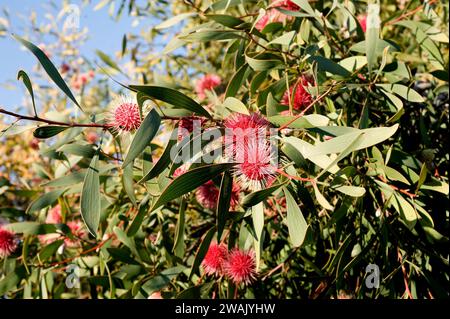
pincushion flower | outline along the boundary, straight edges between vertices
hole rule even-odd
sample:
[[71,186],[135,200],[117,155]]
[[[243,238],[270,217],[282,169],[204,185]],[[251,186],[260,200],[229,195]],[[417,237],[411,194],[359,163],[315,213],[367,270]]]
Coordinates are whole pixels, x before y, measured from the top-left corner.
[[184,117],[179,121],[178,128],[178,140],[181,140],[187,136],[195,130],[193,129],[198,129],[200,130],[202,126],[205,121],[205,119],[195,116],[190,116],[188,117]]
[[202,262],[202,266],[206,274],[211,275],[223,275],[223,270],[224,264],[228,256],[228,251],[226,246],[222,244],[211,243],[207,252]]
[[61,208],[61,207],[59,204],[49,210],[47,214],[45,222],[48,224],[57,224],[62,223]]
[[[305,107],[309,105],[312,101],[312,97],[310,93],[305,88],[310,84],[312,84],[312,80],[307,76],[301,76],[294,85],[291,86],[288,91],[285,92],[282,99],[281,104],[289,106],[289,100],[292,99],[292,105],[294,110],[300,110]],[[294,95],[292,95],[293,89],[294,91]]]
[[282,23],[287,20],[292,20],[294,17],[284,14],[275,8],[280,8],[291,11],[297,11],[301,8],[289,0],[275,0],[277,1],[272,1],[272,3],[265,14],[259,19],[255,25],[255,28],[261,32],[269,23],[273,23],[278,22]]
[[8,230],[1,227],[0,228],[0,258],[4,258],[10,256],[17,248],[17,241],[13,232]]
[[212,74],[208,74],[197,80],[195,89],[197,94],[198,98],[202,100],[206,98],[206,91],[212,91],[213,89],[221,84],[221,78],[217,75]]
[[[210,180],[204,184],[199,187],[196,192],[196,200],[205,208],[213,210],[217,207],[217,205],[219,198],[220,189],[215,185],[213,181]],[[239,203],[239,199],[241,188],[237,183],[233,183],[230,201],[230,208],[234,210]]]
[[367,29],[367,15],[359,15],[357,18],[358,21],[361,27],[361,28],[363,31],[365,33]]
[[235,249],[230,252],[226,261],[224,264],[224,270],[226,274],[235,284],[239,284],[243,283],[248,285],[249,284],[256,279],[256,268],[255,255],[253,250],[245,251],[239,249]]
[[269,142],[263,139],[250,139],[244,150],[237,152],[243,154],[235,157],[242,160],[235,167],[234,173],[237,178],[237,180],[243,187],[254,191],[259,190],[267,186],[269,182],[273,180],[277,170],[277,166],[273,163],[275,155]]
[[125,132],[129,132],[138,129],[141,123],[141,119],[138,106],[134,99],[122,96],[114,101],[114,106],[108,117],[108,125],[116,131],[120,133]]

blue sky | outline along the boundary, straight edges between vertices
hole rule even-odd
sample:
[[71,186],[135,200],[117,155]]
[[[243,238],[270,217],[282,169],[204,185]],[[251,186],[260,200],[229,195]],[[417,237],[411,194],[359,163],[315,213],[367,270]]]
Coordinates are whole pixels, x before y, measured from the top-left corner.
[[[108,7],[106,6],[94,12],[94,7],[101,1],[95,0],[90,4],[86,6],[82,6],[82,1],[78,0],[72,0],[70,3],[79,5],[81,9],[80,26],[82,28],[86,26],[89,30],[89,39],[81,49],[82,55],[88,58],[93,58],[97,49],[102,51],[111,55],[115,52],[121,50],[121,41],[124,34],[130,32],[137,33],[139,29],[145,25],[155,25],[159,22],[149,20],[141,23],[135,27],[132,26],[132,18],[130,18],[125,9],[120,20],[117,21],[108,15]],[[25,70],[30,76],[32,68],[37,62],[36,58],[28,51],[22,50],[20,44],[9,35],[0,39],[0,105],[5,108],[10,109],[16,109],[20,104],[25,93],[23,84],[16,80],[17,72],[21,69]],[[6,0],[0,0],[0,10],[6,8],[11,18],[11,30],[14,34],[23,35],[25,30],[29,28],[30,23],[26,20],[32,11],[36,11],[38,24],[46,22],[45,13],[51,11],[55,16],[58,12],[58,9],[52,8],[47,1],[29,0],[18,0],[14,1]],[[37,33],[29,33],[29,39],[36,44],[39,44]],[[4,17],[2,12],[0,16]]]

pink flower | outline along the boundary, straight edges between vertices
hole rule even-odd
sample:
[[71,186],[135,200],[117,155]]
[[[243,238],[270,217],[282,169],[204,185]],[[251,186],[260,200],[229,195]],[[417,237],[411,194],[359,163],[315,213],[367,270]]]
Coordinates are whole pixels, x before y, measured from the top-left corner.
[[226,157],[232,158],[237,164],[235,171],[235,175],[239,184],[246,188],[254,190],[259,189],[275,174],[276,169],[271,163],[274,155],[271,150],[271,146],[266,139],[267,130],[269,126],[269,122],[257,112],[250,115],[235,113],[225,120],[226,133],[225,138],[225,145]]
[[359,15],[357,18],[358,21],[361,27],[361,28],[363,31],[365,33],[367,29],[367,15]]
[[92,132],[88,132],[86,138],[88,142],[92,144],[96,143],[98,139],[98,135],[94,132],[90,131]]
[[236,284],[249,284],[256,279],[256,268],[255,255],[252,250],[248,251],[243,251],[238,249],[234,249],[229,255],[228,258],[224,264],[224,269],[227,276]]
[[228,255],[227,249],[224,245],[215,243],[211,243],[209,248],[202,262],[202,266],[206,274],[211,275],[221,275],[223,272],[223,267]]
[[10,256],[16,249],[17,247],[17,241],[14,233],[6,229],[0,227],[0,257],[3,258]]
[[[218,201],[220,192],[220,189],[210,180],[198,188],[196,192],[196,200],[204,207],[208,209],[214,210],[217,206]],[[241,190],[239,185],[237,183],[233,183],[231,196],[230,203],[230,208],[234,210],[239,203],[239,199]]]
[[61,207],[59,204],[49,210],[45,221],[47,225],[48,224],[58,224],[62,223],[61,208]]
[[272,2],[271,6],[268,9],[265,15],[261,17],[255,25],[255,28],[261,32],[269,23],[274,23],[278,22],[282,23],[287,20],[291,20],[294,18],[291,16],[289,16],[275,9],[276,7],[291,11],[297,11],[301,8],[289,0],[277,0]]
[[115,130],[119,132],[129,132],[138,129],[141,123],[141,120],[138,106],[133,100],[122,97],[116,104],[115,108],[110,116],[109,121],[109,126]]
[[147,298],[150,299],[163,299],[161,294],[162,293],[158,291],[153,293]]
[[250,115],[239,113],[234,113],[224,121],[224,126],[228,129],[235,130],[239,129],[243,130],[248,129],[253,129],[266,128],[269,126],[269,122],[259,113],[253,113]]
[[[305,88],[313,82],[306,76],[301,76],[300,79],[285,92],[282,99],[281,104],[289,106],[289,99],[293,98],[292,104],[294,110],[300,110],[305,107],[309,105],[312,101],[312,96]],[[294,96],[292,97],[292,90],[294,90]]]
[[176,169],[175,170],[173,174],[173,177],[176,178],[180,176],[188,171],[189,167],[189,166],[185,164],[183,165],[182,165]]
[[190,134],[194,129],[195,128],[201,129],[202,126],[205,121],[205,119],[198,117],[194,116],[190,116],[188,117],[184,117],[179,121],[178,130],[178,140],[181,140]]
[[252,190],[259,190],[268,185],[268,182],[273,180],[277,170],[277,167],[272,163],[274,158],[270,143],[263,139],[250,139],[243,151],[239,151],[236,157],[242,161],[237,164],[234,172],[238,182],[245,188]]
[[67,237],[64,240],[65,245],[68,247],[78,247],[80,244],[80,238],[82,238],[86,237],[87,233],[81,221],[70,221],[66,223],[68,224],[67,225],[70,229],[74,238],[73,240]]
[[198,188],[196,192],[196,198],[200,205],[201,205],[205,208],[213,210],[216,207],[218,199],[219,193],[219,189],[214,185],[213,181],[210,180],[204,184],[199,187]]
[[221,84],[221,79],[219,76],[211,74],[207,74],[201,78],[196,82],[196,88],[195,88],[198,98],[202,100],[206,98],[206,91],[212,91],[213,89]]

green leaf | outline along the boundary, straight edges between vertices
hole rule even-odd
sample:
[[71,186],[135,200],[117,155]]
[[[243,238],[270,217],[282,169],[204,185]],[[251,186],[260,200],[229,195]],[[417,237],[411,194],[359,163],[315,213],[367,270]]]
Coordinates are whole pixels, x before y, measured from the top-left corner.
[[42,209],[47,207],[55,203],[59,197],[63,195],[67,190],[68,189],[60,189],[52,191],[46,193],[31,203],[26,212],[27,214],[31,214]]
[[57,69],[49,59],[44,52],[32,43],[16,35],[13,35],[14,38],[20,42],[29,50],[34,54],[41,64],[46,72],[53,81],[82,111],[81,105],[77,101],[69,88],[59,73]]
[[[325,116],[318,114],[312,114],[306,115],[298,118],[287,126],[289,128],[301,129],[306,128],[311,128],[321,126],[326,126],[329,122],[329,118]],[[293,120],[295,116],[276,115],[268,118],[268,121],[275,125],[280,127]]]
[[321,206],[327,210],[333,210],[334,208],[334,207],[330,205],[330,204],[322,194],[319,190],[316,183],[312,183],[314,189],[314,193],[318,202]]
[[147,181],[157,176],[161,173],[168,167],[171,162],[171,152],[172,148],[176,145],[177,141],[176,137],[178,131],[176,130],[171,134],[171,138],[170,138],[166,147],[163,153],[160,157],[158,161],[151,169],[138,183],[142,183]]
[[302,245],[306,236],[308,225],[298,205],[291,194],[287,188],[283,188],[284,193],[285,193],[287,209],[287,216],[286,220],[288,228],[290,238],[294,247],[298,247]]
[[261,190],[253,192],[245,196],[242,201],[241,204],[244,208],[249,207],[256,205],[267,198],[268,197],[279,188],[284,185],[287,181],[286,182],[272,186],[268,188]]
[[197,15],[196,13],[183,13],[174,16],[164,21],[156,26],[155,27],[156,30],[159,30],[169,28],[181,22],[186,19]]
[[273,44],[277,44],[286,45],[286,46],[290,45],[292,41],[295,36],[296,32],[294,31],[290,31],[276,38],[268,43],[268,45]]
[[361,187],[353,186],[342,185],[335,188],[336,190],[349,196],[356,197],[360,197],[364,195],[366,191],[365,188]]
[[197,31],[188,35],[178,37],[181,39],[190,42],[202,42],[217,41],[235,39],[244,39],[244,38],[239,31],[223,30],[207,30],[205,31]]
[[195,101],[189,97],[173,89],[169,88],[156,86],[138,85],[130,85],[130,89],[136,90],[143,93],[148,96],[162,101],[175,106],[191,111],[209,118],[212,116],[199,104]]
[[210,19],[220,24],[230,28],[234,28],[245,23],[244,21],[236,17],[228,15],[218,14],[210,14],[205,16],[205,17]]
[[21,280],[27,276],[26,266],[20,265],[22,266],[19,266],[13,271],[8,274],[3,278],[0,281],[0,295],[2,296],[6,294],[9,291],[13,290],[19,284]]
[[308,57],[308,62],[312,63],[313,62],[317,62],[318,69],[319,71],[328,72],[339,76],[346,77],[350,76],[351,74],[349,71],[339,64],[333,61],[322,56],[313,56],[309,58]]
[[98,227],[100,219],[100,188],[98,166],[98,155],[95,155],[92,160],[86,174],[83,185],[80,202],[81,215],[90,233],[95,237],[96,237]]
[[237,95],[237,93],[241,87],[243,82],[245,79],[245,75],[247,75],[248,64],[243,64],[232,77],[226,89],[225,97],[227,98],[229,97],[233,97]]
[[408,87],[404,85],[398,84],[376,84],[376,86],[381,88],[387,91],[388,92],[394,93],[398,95],[408,101],[412,102],[421,103],[425,101],[425,99],[417,92],[411,88]]
[[264,207],[262,203],[261,202],[251,208],[251,212],[253,225],[255,231],[256,237],[254,240],[254,244],[256,259],[256,269],[258,270],[259,268],[261,256],[262,246],[263,241],[264,219]]
[[346,70],[352,73],[360,69],[366,65],[367,63],[367,58],[364,56],[352,56],[354,57],[349,57],[344,59],[338,62],[340,63],[337,63],[346,69]]
[[55,254],[60,246],[64,243],[64,240],[58,240],[56,241],[51,243],[44,247],[38,254],[38,260],[41,262],[43,262],[47,260]]
[[136,206],[136,201],[134,184],[133,175],[133,167],[132,165],[128,165],[123,168],[122,180],[123,186],[123,187],[129,199],[130,199],[134,206]]
[[263,59],[265,60],[260,59],[256,59],[246,56],[246,61],[251,68],[255,71],[263,71],[281,67],[282,65],[282,61],[274,59]]
[[216,227],[214,226],[208,230],[204,236],[198,249],[193,263],[190,272],[189,279],[193,278],[192,277],[197,271],[206,254],[208,250],[213,237],[216,231]]
[[185,250],[184,236],[185,230],[185,213],[187,205],[186,199],[182,199],[182,201],[180,205],[177,223],[175,231],[175,235],[173,249],[174,255],[180,258],[182,258],[184,254]]
[[394,197],[391,202],[392,204],[399,213],[401,217],[408,227],[410,229],[414,228],[415,225],[418,217],[416,212],[413,206],[405,199],[400,195],[396,193],[394,193]]
[[218,241],[220,241],[222,233],[224,229],[225,225],[229,212],[231,197],[232,196],[233,178],[229,172],[225,171],[223,175],[220,187],[218,202],[217,209],[217,221]]
[[208,181],[212,179],[221,173],[231,168],[235,163],[221,163],[219,164],[215,164],[207,165],[192,169],[185,173],[181,175],[170,183],[162,193],[150,211],[153,211],[157,208],[167,203],[172,200],[177,198],[193,190],[202,185]]
[[117,63],[112,60],[108,55],[100,50],[96,50],[95,52],[104,63],[113,69],[121,73],[122,73],[121,69],[120,68],[117,64]]
[[50,126],[43,126],[38,128],[33,132],[33,136],[40,139],[44,139],[52,137],[64,131],[70,127],[64,126],[52,126],[48,125]]
[[246,106],[239,100],[233,97],[227,97],[223,103],[223,106],[229,110],[233,112],[236,112],[244,114],[249,115],[249,112]]
[[370,74],[375,65],[378,55],[377,47],[379,43],[379,35],[380,31],[379,24],[380,18],[379,14],[380,8],[379,4],[369,4],[368,6],[367,25],[367,29],[365,35],[366,51],[366,55]]
[[129,148],[127,155],[122,165],[123,168],[134,161],[134,159],[140,155],[145,149],[154,137],[158,131],[160,127],[161,119],[155,109],[152,109],[146,117],[141,124],[134,137]]
[[142,224],[143,221],[149,209],[148,200],[149,202],[150,195],[148,194],[140,203],[139,205],[138,212],[134,218],[127,231],[127,236],[130,237],[134,236],[137,232]]
[[21,78],[28,91],[32,99],[32,103],[34,111],[35,116],[37,116],[37,113],[35,103],[34,94],[31,81],[30,80],[26,72],[22,70],[21,69],[18,73],[17,78],[19,81]]
[[64,232],[62,233],[69,234],[71,231],[66,224],[41,224],[37,222],[19,222],[17,223],[11,223],[6,225],[5,227],[10,230],[16,233],[22,233],[25,235],[37,235],[53,233],[57,233],[58,230]]

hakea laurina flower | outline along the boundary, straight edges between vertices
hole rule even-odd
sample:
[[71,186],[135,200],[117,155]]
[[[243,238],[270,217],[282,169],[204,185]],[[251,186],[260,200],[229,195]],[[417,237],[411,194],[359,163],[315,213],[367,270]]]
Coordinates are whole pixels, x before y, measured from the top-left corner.
[[255,25],[255,28],[260,31],[264,29],[267,24],[272,23],[278,22],[282,23],[287,20],[292,20],[293,17],[287,15],[277,10],[276,8],[281,8],[285,10],[293,11],[297,11],[301,8],[293,2],[289,0],[277,0],[273,1],[266,13],[259,19]]
[[270,144],[266,138],[267,131],[269,127],[269,123],[263,116],[258,113],[254,113],[250,115],[237,113],[230,116],[224,123],[226,129],[225,144],[226,157],[237,163],[235,170],[235,175],[239,184],[245,188],[253,190],[257,190],[267,185],[267,181],[273,177],[276,171],[276,167],[273,164],[274,155]]
[[367,29],[367,15],[359,15],[357,18],[358,21],[361,27],[361,28],[363,31],[365,33]]
[[[236,166],[234,172],[238,182],[245,188],[255,191],[267,187],[269,182],[272,182],[278,168],[274,164],[274,153],[271,144],[264,139],[251,139],[243,150],[238,152],[237,159],[242,159]],[[242,151],[242,155],[238,154]]]
[[129,132],[138,129],[141,123],[141,119],[138,106],[134,99],[128,98],[121,96],[122,97],[115,100],[114,103],[114,107],[109,116],[108,121],[108,125],[118,132]]
[[[305,107],[309,105],[312,101],[312,97],[310,93],[306,89],[310,83],[312,85],[312,80],[307,76],[301,76],[294,85],[291,86],[288,91],[285,92],[282,99],[281,104],[289,106],[289,100],[292,99],[293,110],[300,110]],[[293,89],[294,91],[294,95],[292,95]]]
[[181,140],[193,132],[194,128],[202,129],[201,128],[206,119],[194,116],[190,116],[188,117],[184,117],[179,121],[178,128],[178,140]]
[[207,252],[202,262],[202,266],[206,274],[211,275],[218,275],[218,276],[222,275],[224,270],[223,268],[226,261],[228,257],[228,251],[226,246],[222,244],[211,243]]
[[212,74],[208,74],[197,80],[195,89],[197,94],[198,98],[202,100],[206,98],[206,91],[212,91],[213,89],[221,84],[221,78],[217,75]]
[[[217,207],[219,196],[220,191],[218,187],[210,180],[198,188],[196,192],[196,199],[200,205],[201,205],[205,208],[213,210]],[[235,209],[239,203],[239,198],[241,190],[240,186],[237,183],[233,183],[231,196],[230,203],[230,208]]]
[[[71,239],[68,237],[64,237],[64,244],[68,247],[78,247],[80,243],[80,238],[85,238],[87,235],[87,233],[82,222],[78,220],[79,221],[70,221],[66,223],[75,239]],[[61,206],[57,205],[51,209],[50,209],[46,217],[45,224],[58,224],[62,223]],[[49,244],[57,240],[62,239],[62,235],[58,233],[48,233],[50,234],[39,235],[38,237],[41,244]]]
[[236,284],[249,284],[256,279],[256,267],[255,256],[254,251],[250,250],[249,251],[245,251],[238,249],[233,249],[228,255],[228,257],[223,266],[226,275]]
[[1,227],[0,228],[0,258],[4,258],[9,256],[16,250],[17,246],[17,241],[14,233],[13,232],[8,230]]

